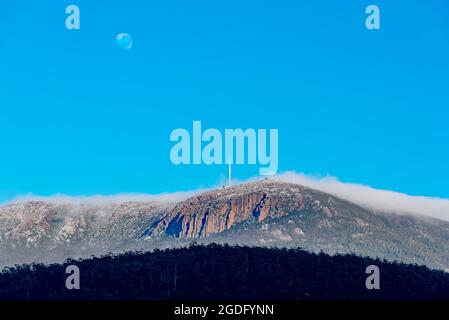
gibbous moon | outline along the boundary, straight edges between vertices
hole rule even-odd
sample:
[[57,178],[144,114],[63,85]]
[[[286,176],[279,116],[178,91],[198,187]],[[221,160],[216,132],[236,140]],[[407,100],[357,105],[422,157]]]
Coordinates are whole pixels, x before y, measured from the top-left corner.
[[132,48],[133,42],[132,38],[129,34],[125,33],[119,33],[116,37],[116,42],[119,48],[123,49],[124,50],[129,50]]

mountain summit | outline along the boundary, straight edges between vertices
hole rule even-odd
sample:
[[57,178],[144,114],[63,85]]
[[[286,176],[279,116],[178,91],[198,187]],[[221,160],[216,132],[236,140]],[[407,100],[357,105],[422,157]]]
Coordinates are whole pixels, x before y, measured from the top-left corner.
[[302,186],[291,184],[285,184],[269,181],[264,181],[228,187],[204,193],[186,200],[178,204],[159,222],[147,231],[147,235],[159,234],[163,233],[180,238],[194,239],[207,237],[224,231],[243,222],[262,222],[268,218],[276,218],[284,216],[289,213],[304,210],[313,202],[313,197]]
[[193,197],[179,203],[169,211],[164,218],[153,225],[146,232],[147,239],[166,237],[211,241],[260,246],[283,246],[292,247],[299,246],[312,251],[324,251],[328,253],[350,253],[420,264],[447,269],[449,265],[449,255],[446,250],[449,246],[449,223],[444,221],[421,216],[379,212],[359,206],[334,196],[296,184],[265,180],[207,192]]
[[15,203],[0,207],[0,266],[29,262],[52,262],[64,260],[68,257],[85,257],[129,250],[147,250],[185,245],[192,241],[203,243],[217,242],[238,245],[292,247],[300,247],[313,252],[323,251],[330,254],[349,253],[398,261],[421,264],[440,269],[449,269],[449,222],[421,216],[380,212],[365,208],[334,196],[296,184],[265,180],[200,193],[186,200],[169,204],[154,202],[127,202],[116,204],[60,204],[38,201]]

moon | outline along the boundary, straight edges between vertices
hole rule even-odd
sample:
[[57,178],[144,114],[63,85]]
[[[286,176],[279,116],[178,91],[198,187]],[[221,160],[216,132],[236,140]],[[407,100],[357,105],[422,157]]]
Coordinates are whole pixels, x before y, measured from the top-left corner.
[[129,34],[125,33],[118,33],[116,37],[116,43],[118,46],[120,48],[124,50],[129,50],[131,49],[133,44],[133,40],[131,36]]

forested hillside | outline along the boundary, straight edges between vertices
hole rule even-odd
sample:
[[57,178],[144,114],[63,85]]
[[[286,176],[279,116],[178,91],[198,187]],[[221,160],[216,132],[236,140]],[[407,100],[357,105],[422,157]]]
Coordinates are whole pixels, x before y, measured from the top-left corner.
[[[278,249],[222,246],[213,244],[208,246],[193,245],[188,248],[174,249],[144,253],[128,253],[78,261],[68,261],[62,265],[25,265],[4,269],[0,275],[0,299],[199,299],[358,299],[449,299],[449,274],[442,272],[430,270],[425,267],[393,263],[351,255],[341,255],[333,256],[309,253],[300,249]],[[366,267],[373,264],[380,268],[380,290],[366,290],[365,281],[368,276],[365,272]],[[68,275],[65,268],[69,265],[77,265],[80,270],[80,290],[68,290],[64,284]]]

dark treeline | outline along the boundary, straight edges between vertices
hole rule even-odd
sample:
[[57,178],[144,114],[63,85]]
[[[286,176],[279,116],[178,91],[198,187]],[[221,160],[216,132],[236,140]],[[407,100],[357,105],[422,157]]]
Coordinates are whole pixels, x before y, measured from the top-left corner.
[[[298,249],[277,249],[221,246],[213,244],[208,246],[193,245],[188,248],[184,248],[144,253],[128,253],[88,259],[80,261],[70,260],[62,265],[43,265],[39,264],[19,266],[4,269],[0,275],[0,299],[56,299],[188,299],[252,299],[286,300],[309,299],[449,299],[449,274],[431,270],[425,267],[389,262],[349,255],[330,256],[325,254],[314,254]],[[65,283],[67,277],[66,266],[76,264],[80,268],[81,290],[66,290]],[[373,264],[380,268],[380,290],[366,290],[365,281],[368,276],[365,272],[366,267]]]

